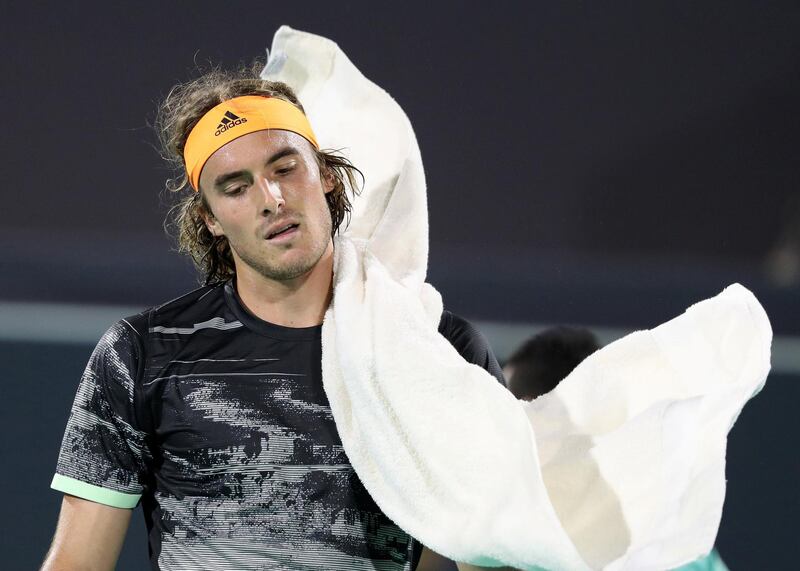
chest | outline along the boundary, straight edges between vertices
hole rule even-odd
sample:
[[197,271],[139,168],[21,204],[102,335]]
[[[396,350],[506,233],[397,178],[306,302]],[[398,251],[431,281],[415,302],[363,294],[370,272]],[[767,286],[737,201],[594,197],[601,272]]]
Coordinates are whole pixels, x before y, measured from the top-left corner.
[[319,341],[293,342],[266,342],[262,339],[245,339],[215,347],[204,344],[190,345],[158,363],[154,360],[144,387],[153,416],[155,454],[162,463],[162,472],[176,482],[184,482],[191,487],[215,488],[229,478],[260,477],[278,471],[309,469],[316,466],[325,471],[349,467],[322,384],[321,371],[321,352]]

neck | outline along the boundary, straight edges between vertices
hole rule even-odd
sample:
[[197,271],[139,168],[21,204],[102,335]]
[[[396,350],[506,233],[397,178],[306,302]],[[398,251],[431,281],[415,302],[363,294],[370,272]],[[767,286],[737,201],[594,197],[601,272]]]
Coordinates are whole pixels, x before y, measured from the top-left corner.
[[253,314],[259,318],[277,325],[297,328],[321,325],[332,296],[333,260],[333,245],[331,241],[319,261],[307,273],[290,280],[279,281],[268,279],[236,259],[236,290],[244,306]]

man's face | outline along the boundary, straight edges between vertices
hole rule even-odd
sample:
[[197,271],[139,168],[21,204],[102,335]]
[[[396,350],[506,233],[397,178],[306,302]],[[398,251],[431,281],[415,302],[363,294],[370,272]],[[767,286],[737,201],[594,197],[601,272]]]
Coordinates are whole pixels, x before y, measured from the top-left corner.
[[307,140],[293,132],[281,130],[267,130],[250,133],[232,141],[215,152],[206,163],[202,171],[199,183],[211,212],[205,222],[214,235],[226,237],[231,247],[238,274],[243,263],[268,279],[279,281],[291,280],[307,273],[315,266],[331,244],[332,220],[325,196],[333,187],[330,177],[321,175],[313,148]]

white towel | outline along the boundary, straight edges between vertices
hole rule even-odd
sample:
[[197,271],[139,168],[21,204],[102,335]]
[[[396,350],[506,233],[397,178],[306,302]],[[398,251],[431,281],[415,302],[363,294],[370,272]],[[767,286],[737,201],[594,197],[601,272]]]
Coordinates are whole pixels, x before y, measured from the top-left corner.
[[263,78],[283,80],[297,91],[323,148],[340,148],[366,175],[365,191],[355,199],[352,224],[335,243],[334,297],[323,324],[323,382],[346,453],[361,480],[382,510],[413,537],[454,560],[489,566],[509,565],[522,569],[670,569],[710,551],[718,528],[725,492],[724,465],[727,434],[745,402],[762,387],[769,370],[771,328],[762,307],[748,290],[736,284],[655,330],[631,334],[592,355],[552,392],[530,403],[516,400],[480,367],[466,363],[437,330],[443,302],[435,289],[425,282],[428,247],[426,188],[418,145],[406,115],[389,95],[364,77],[331,40],[283,27],[276,34]]

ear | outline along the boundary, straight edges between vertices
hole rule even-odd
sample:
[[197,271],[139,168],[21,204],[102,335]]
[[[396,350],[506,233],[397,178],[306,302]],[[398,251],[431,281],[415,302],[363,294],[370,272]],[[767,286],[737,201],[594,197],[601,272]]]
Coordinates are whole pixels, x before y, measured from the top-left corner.
[[324,193],[327,194],[334,190],[335,184],[335,178],[331,169],[323,166],[321,169],[321,179],[323,186]]
[[224,236],[224,232],[221,226],[210,210],[206,207],[202,208],[200,213],[206,226],[213,236],[218,237]]

